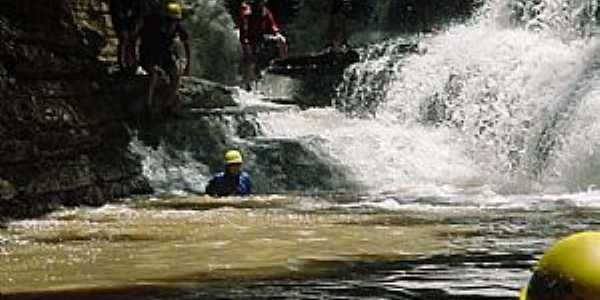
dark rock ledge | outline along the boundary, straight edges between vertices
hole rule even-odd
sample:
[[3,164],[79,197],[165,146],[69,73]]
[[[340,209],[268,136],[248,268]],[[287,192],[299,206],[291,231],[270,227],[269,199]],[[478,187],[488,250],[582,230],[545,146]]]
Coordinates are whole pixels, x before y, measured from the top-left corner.
[[[68,0],[30,0],[4,1],[0,2],[0,100],[0,219],[35,217],[62,206],[81,205],[101,205],[132,194],[151,193],[152,189],[143,175],[140,157],[130,151],[130,124],[134,114],[138,113],[147,78],[140,76],[125,80],[107,72],[107,63],[99,59],[107,54],[106,46],[111,44],[106,15],[106,6],[102,1]],[[199,80],[189,79],[181,92],[195,103],[208,98],[211,107],[232,103],[231,91],[224,87]]]

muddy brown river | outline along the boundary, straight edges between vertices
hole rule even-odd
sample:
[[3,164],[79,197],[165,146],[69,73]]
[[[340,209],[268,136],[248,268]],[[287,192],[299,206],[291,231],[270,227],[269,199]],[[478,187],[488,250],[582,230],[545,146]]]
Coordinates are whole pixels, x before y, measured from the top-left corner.
[[63,209],[40,219],[9,222],[0,230],[0,290],[6,299],[62,299],[66,297],[93,299],[514,299],[529,275],[529,269],[546,246],[559,237],[575,231],[598,228],[599,209],[593,206],[593,200],[578,195],[555,197],[509,197],[499,201],[487,199],[484,205],[465,195],[452,198],[402,198],[391,195],[368,196],[323,195],[319,196],[276,196],[218,199],[195,197],[136,199],[99,208]]

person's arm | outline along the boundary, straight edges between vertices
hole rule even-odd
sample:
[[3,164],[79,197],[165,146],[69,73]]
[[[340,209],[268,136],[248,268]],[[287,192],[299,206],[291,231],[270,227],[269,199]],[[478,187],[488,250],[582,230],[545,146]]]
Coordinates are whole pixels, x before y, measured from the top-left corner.
[[251,182],[250,178],[248,174],[244,173],[240,178],[240,182],[239,191],[240,196],[247,196],[251,194]]
[[184,71],[184,76],[190,76],[191,64],[191,51],[189,41],[185,40],[187,41],[184,41],[184,45],[186,57],[186,65]]
[[138,0],[133,2],[131,10],[133,11],[130,18],[131,22],[130,29],[130,37],[133,41],[138,38],[142,29],[144,25],[144,17],[148,15],[148,10],[147,5],[144,0]]
[[281,52],[282,57],[287,55],[287,41],[285,37],[281,34],[279,25],[277,23],[273,15],[268,8],[264,8],[266,9],[266,13],[265,17],[267,20],[269,27],[273,34],[273,39],[279,41],[280,44],[286,49],[282,49],[282,54]]
[[247,195],[250,195],[252,192],[252,187],[250,177],[248,177],[247,182]]
[[205,194],[212,196],[216,196],[217,194],[215,180],[214,178],[212,179],[211,179],[207,185],[205,192]]
[[191,49],[189,41],[189,34],[186,29],[185,29],[181,23],[178,23],[178,29],[177,29],[179,37],[182,42],[184,46],[186,58],[186,65],[184,69],[183,74],[185,76],[189,76],[190,74],[191,58]]
[[250,6],[246,4],[242,4],[240,8],[239,24],[240,36],[240,41],[242,45],[248,45],[250,41],[249,40],[249,29],[250,31],[249,25],[250,27],[249,21],[251,10]]
[[280,30],[279,26],[276,21],[273,15],[269,9],[265,7],[266,13],[265,17],[268,23],[269,27],[271,31],[274,35],[280,35]]
[[140,14],[139,16],[133,17],[132,18],[132,22],[130,32],[130,39],[135,40],[139,37],[143,27],[144,27],[144,19]]

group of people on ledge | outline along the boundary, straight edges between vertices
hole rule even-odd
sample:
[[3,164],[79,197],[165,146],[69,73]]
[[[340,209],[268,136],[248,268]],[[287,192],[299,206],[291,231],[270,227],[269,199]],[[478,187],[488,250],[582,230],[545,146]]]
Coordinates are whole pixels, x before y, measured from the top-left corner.
[[[184,9],[181,0],[109,0],[109,6],[113,27],[118,40],[117,53],[118,64],[121,71],[132,74],[141,68],[141,72],[151,75],[147,91],[146,106],[150,109],[155,109],[154,101],[158,82],[161,78],[168,83],[165,100],[160,103],[165,112],[178,112],[181,108],[181,102],[178,96],[178,90],[181,76],[190,76],[191,56],[188,32],[181,23]],[[239,38],[242,50],[243,76],[242,86],[249,91],[257,79],[257,62],[266,41],[275,44],[279,59],[288,55],[288,44],[275,17],[267,5],[267,0],[244,0],[239,6]],[[339,50],[346,42],[346,22],[351,0],[334,0],[330,18],[328,37],[331,50]],[[178,37],[185,49],[185,63],[182,67],[179,63],[178,53],[173,46]]]
[[[182,4],[175,0],[109,0],[109,6],[113,27],[118,39],[117,54],[118,63],[121,70],[128,73],[136,71],[140,67],[150,76],[146,104],[147,108],[151,109],[156,108],[153,104],[156,88],[159,78],[163,78],[168,83],[167,94],[164,102],[160,103],[163,108],[163,112],[176,112],[180,110],[181,103],[177,94],[181,75],[190,75],[191,53],[188,33],[181,23],[183,16],[183,9]],[[176,37],[183,43],[185,50],[185,65],[182,69],[178,65],[177,52],[173,47]]]
[[[168,112],[178,112],[181,107],[181,102],[178,96],[178,90],[181,76],[190,76],[191,55],[188,32],[181,23],[183,16],[183,4],[176,0],[109,0],[109,6],[113,28],[118,39],[117,54],[117,59],[120,70],[126,73],[134,73],[140,66],[144,72],[150,75],[150,82],[148,87],[146,103],[147,108],[155,108],[152,103],[155,97],[157,82],[161,78],[168,82],[167,96],[162,106]],[[242,47],[244,67],[244,85],[247,90],[251,89],[251,83],[256,80],[256,63],[259,50],[257,46],[266,39],[275,41],[279,50],[279,57],[287,56],[287,43],[285,37],[281,34],[279,26],[270,10],[265,5],[267,0],[250,0],[242,2],[239,12],[240,41]],[[173,46],[177,37],[183,43],[185,51],[185,65],[182,69],[178,63],[178,53]]]
[[257,72],[257,63],[260,52],[260,48],[264,42],[271,41],[275,43],[280,58],[287,56],[288,51],[287,40],[282,34],[280,28],[273,14],[266,5],[267,0],[249,0],[241,3],[239,14],[239,36],[242,49],[242,57],[244,72],[244,88],[249,91],[252,89],[252,83],[256,82]]
[[[249,91],[252,89],[252,84],[256,82],[257,76],[257,63],[260,52],[266,42],[274,43],[277,49],[278,58],[285,58],[288,54],[288,46],[286,38],[282,35],[280,26],[277,22],[275,17],[267,5],[267,0],[246,0],[241,3],[239,14],[239,35],[242,48],[242,52],[244,88]],[[347,24],[352,9],[351,0],[333,0],[330,11],[328,29],[326,33],[328,42],[327,49],[334,52],[342,52],[347,45]]]

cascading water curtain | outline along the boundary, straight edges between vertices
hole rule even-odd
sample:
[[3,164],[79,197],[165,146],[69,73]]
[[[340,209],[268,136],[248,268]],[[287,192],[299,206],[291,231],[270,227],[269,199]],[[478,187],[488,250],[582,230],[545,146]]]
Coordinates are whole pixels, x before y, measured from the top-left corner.
[[588,37],[592,34],[593,26],[595,25],[598,2],[595,0],[572,0],[568,1],[562,0],[512,0],[510,4],[514,13],[514,20],[523,24],[526,29],[533,30],[550,30],[560,34],[563,39],[572,39],[584,37]]
[[316,135],[333,158],[345,163],[358,179],[374,190],[400,189],[414,185],[459,186],[487,185],[496,191],[510,193],[528,193],[549,190],[580,190],[579,186],[568,181],[568,177],[577,177],[576,157],[570,149],[586,148],[600,153],[600,132],[596,141],[594,129],[587,128],[588,136],[574,135],[573,124],[582,124],[579,110],[594,98],[596,42],[593,36],[597,3],[589,1],[489,1],[469,20],[453,24],[419,37],[417,50],[405,52],[406,38],[393,39],[366,47],[363,54],[364,60],[346,70],[339,97],[334,101],[340,114],[322,110],[289,115],[270,115],[261,121],[268,135],[299,138]]

